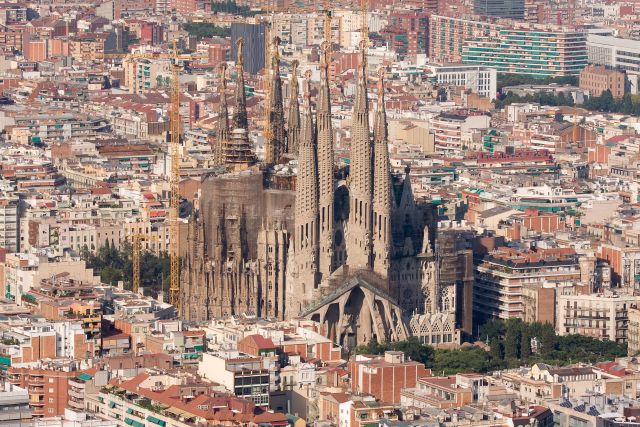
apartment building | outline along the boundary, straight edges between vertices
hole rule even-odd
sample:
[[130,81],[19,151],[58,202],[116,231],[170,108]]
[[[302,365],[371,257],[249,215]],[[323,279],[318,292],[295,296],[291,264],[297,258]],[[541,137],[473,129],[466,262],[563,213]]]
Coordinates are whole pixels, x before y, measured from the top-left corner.
[[487,386],[487,382],[483,375],[469,373],[443,377],[425,377],[418,380],[416,387],[403,389],[401,392],[401,403],[403,407],[416,407],[425,409],[434,407],[442,409],[459,408],[477,402],[479,395],[483,388]]
[[18,225],[20,207],[19,198],[16,196],[0,196],[0,246],[10,252],[16,252],[20,250],[19,229]]
[[615,99],[623,97],[626,92],[626,72],[609,68],[602,66],[589,65],[582,70],[579,81],[580,88],[589,91],[590,96],[595,97],[601,96],[603,92],[609,90]]
[[578,75],[587,64],[586,36],[583,32],[567,30],[547,26],[543,27],[519,27],[499,30],[495,36],[481,37],[470,41],[463,46],[462,61],[466,64],[472,64],[495,68],[498,72],[523,74],[541,77],[550,77]]
[[419,378],[431,376],[431,371],[425,368],[423,364],[415,361],[408,360],[403,352],[395,351],[388,351],[382,356],[374,356],[358,355],[349,362],[349,370],[351,374],[351,392],[356,393],[364,393],[369,394],[384,402],[400,404],[402,389],[416,387]]
[[7,426],[14,425],[30,425],[32,421],[32,410],[29,404],[29,395],[26,389],[18,387],[8,381],[4,381],[0,386],[0,408],[3,408],[0,412],[0,423]]
[[68,258],[56,261],[45,258],[41,258],[32,254],[15,253],[6,255],[4,262],[0,262],[0,275],[4,274],[4,283],[0,284],[0,289],[2,289],[2,294],[14,300],[20,305],[24,295],[28,294],[29,290],[42,281],[40,280],[46,279],[58,274],[66,273],[71,277],[78,280],[89,283],[98,283],[100,279],[95,277],[92,269],[87,269],[84,261],[77,258]]
[[265,368],[262,358],[245,355],[235,351],[225,351],[216,353],[204,353],[198,367],[198,374],[204,378],[222,385],[236,396],[250,400],[257,406],[269,407],[270,388],[272,381],[269,369]]
[[286,425],[287,419],[284,414],[269,412],[246,399],[225,395],[218,395],[213,391],[220,388],[208,383],[183,384],[183,379],[160,371],[140,374],[129,380],[122,381],[117,385],[111,385],[102,389],[96,394],[87,394],[86,399],[86,408],[109,420],[114,420],[120,425],[126,425],[134,427],[191,427],[195,425],[236,425],[240,414],[242,424],[267,426]]
[[57,362],[48,362],[35,367],[16,368],[12,367],[8,369],[7,374],[8,381],[15,386],[28,390],[29,398],[29,404],[32,409],[33,418],[51,417],[63,415],[65,410],[68,406],[69,396],[69,380],[77,375],[77,373],[69,370],[61,370],[68,368],[63,363]]
[[486,21],[473,20],[435,15],[431,15],[429,23],[429,56],[432,61],[440,64],[453,63],[458,63],[462,61],[463,47],[467,41],[496,34],[500,26],[488,20]]
[[573,249],[542,249],[526,251],[521,251],[511,248],[502,247],[476,260],[475,267],[474,298],[473,306],[474,310],[474,318],[483,319],[498,318],[502,319],[521,318],[525,315],[523,288],[528,287],[538,287],[542,284],[546,284],[550,287],[558,287],[571,286],[581,278],[578,257]]
[[401,58],[412,58],[418,55],[427,55],[428,51],[429,35],[428,30],[429,26],[428,24],[429,14],[425,12],[414,12],[394,11],[389,15],[387,26],[383,29],[381,34],[385,39],[389,47]]
[[558,335],[565,335],[576,334],[590,336],[598,339],[615,341],[621,343],[627,342],[627,331],[629,327],[629,309],[637,305],[640,301],[640,296],[625,295],[610,293],[602,294],[574,295],[558,295],[556,308],[557,328]]
[[444,112],[430,119],[431,129],[435,136],[435,146],[436,152],[447,154],[459,154],[468,149],[473,137],[473,133],[488,129],[490,125],[490,118],[485,112],[463,109]]
[[640,247],[636,246],[621,246],[610,244],[601,244],[598,248],[596,254],[599,259],[608,263],[611,267],[611,278],[612,286],[619,287],[631,292],[640,290]]

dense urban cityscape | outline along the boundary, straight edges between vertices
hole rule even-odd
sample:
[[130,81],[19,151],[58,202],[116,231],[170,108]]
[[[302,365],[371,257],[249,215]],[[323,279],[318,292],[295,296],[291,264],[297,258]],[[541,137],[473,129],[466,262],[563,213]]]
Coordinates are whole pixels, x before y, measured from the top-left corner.
[[3,0],[0,11],[0,426],[17,427],[205,427],[213,426],[372,427],[399,426],[640,427],[640,0]]

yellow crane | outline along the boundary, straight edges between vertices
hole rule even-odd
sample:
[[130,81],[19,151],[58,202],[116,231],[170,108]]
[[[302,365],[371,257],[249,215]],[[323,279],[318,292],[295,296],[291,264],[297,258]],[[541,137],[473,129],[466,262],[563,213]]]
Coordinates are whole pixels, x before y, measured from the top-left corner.
[[369,9],[369,0],[361,0],[361,37],[363,44],[363,48],[366,49],[369,45],[369,24],[368,20],[369,16],[368,17]]
[[331,28],[332,12],[329,0],[323,0],[324,15],[323,24],[324,39],[329,45],[329,49],[331,49],[332,37],[331,32]]
[[169,243],[170,269],[169,303],[176,307],[179,318],[181,316],[182,302],[180,288],[179,232],[179,212],[180,148],[181,121],[180,110],[180,84],[179,79],[181,72],[181,62],[207,58],[206,56],[192,55],[182,55],[178,53],[176,39],[172,44],[172,48],[169,53],[158,53],[154,52],[146,53],[110,54],[96,54],[93,58],[119,58],[142,59],[169,59],[171,63],[171,80],[170,137],[169,152],[171,159],[171,171],[169,179],[170,193],[169,208],[170,214],[169,218],[170,222]]

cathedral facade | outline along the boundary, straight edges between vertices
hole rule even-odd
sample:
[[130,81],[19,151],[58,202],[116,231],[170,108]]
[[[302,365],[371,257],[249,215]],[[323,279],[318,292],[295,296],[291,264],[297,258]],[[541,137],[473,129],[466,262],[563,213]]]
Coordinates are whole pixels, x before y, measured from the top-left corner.
[[[280,319],[304,316],[322,323],[326,334],[347,347],[365,343],[374,338],[380,341],[406,339],[437,322],[440,333],[439,342],[455,341],[456,285],[438,281],[438,258],[432,249],[434,224],[431,205],[416,203],[412,194],[409,168],[400,176],[392,175],[389,157],[383,74],[378,73],[376,110],[370,125],[366,56],[363,45],[352,117],[350,163],[342,168],[335,165],[329,78],[330,49],[324,44],[321,57],[321,79],[314,108],[309,74],[304,80],[302,109],[298,100],[298,82],[294,63],[287,126],[285,131],[278,57],[274,55],[268,121],[269,131],[265,143],[265,162],[240,168],[235,164],[225,164],[223,153],[219,162],[228,172],[208,177],[203,183],[199,211],[191,218],[188,236],[188,254],[185,260],[182,279],[182,312],[185,320],[205,321],[216,317],[244,313]],[[220,108],[220,129],[214,153],[222,153],[235,146],[228,130],[227,106],[225,101]],[[246,130],[246,111],[243,92],[237,90],[233,126]],[[236,86],[244,84],[240,57],[237,66]]]

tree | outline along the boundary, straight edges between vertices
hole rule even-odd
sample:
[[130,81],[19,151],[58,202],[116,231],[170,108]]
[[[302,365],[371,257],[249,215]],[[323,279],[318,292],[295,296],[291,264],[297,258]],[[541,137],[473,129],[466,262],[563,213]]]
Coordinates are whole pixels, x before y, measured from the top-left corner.
[[493,319],[488,321],[481,326],[479,330],[479,334],[478,339],[484,340],[488,343],[494,338],[500,338],[504,335],[505,329],[505,325],[503,321],[497,319]]
[[540,353],[544,356],[548,356],[555,350],[557,343],[557,338],[554,329],[552,325],[548,323],[542,324],[541,332],[539,337],[540,343]]
[[412,360],[427,364],[433,357],[434,353],[434,349],[429,346],[421,344],[419,340],[415,337],[410,337],[408,340],[389,343],[379,343],[375,338],[370,340],[368,344],[362,346],[358,346],[355,350],[356,354],[382,354],[386,351],[400,351],[404,352],[405,356]]
[[463,347],[455,350],[443,349],[436,350],[434,357],[434,363],[432,369],[435,375],[452,375],[463,372],[486,372],[490,370],[492,366],[489,359],[489,353],[478,347]]
[[231,32],[230,27],[220,27],[210,23],[204,22],[190,22],[183,25],[184,30],[188,32],[191,36],[195,36],[199,40],[204,38],[219,37],[227,38],[231,36]]
[[491,357],[494,362],[495,363],[499,363],[504,359],[504,355],[503,346],[499,338],[495,337],[491,339],[490,344],[490,351]]
[[400,351],[404,352],[406,356],[412,360],[420,362],[424,364],[428,364],[429,360],[433,358],[434,353],[434,349],[430,346],[422,345],[419,340],[415,337],[411,337],[407,340],[394,343],[390,346],[396,351]]
[[522,330],[520,341],[520,356],[522,360],[527,360],[531,355],[531,337],[529,325],[525,325]]
[[622,103],[620,111],[625,114],[633,114],[634,112],[634,107],[633,102],[631,96],[632,95],[628,93],[624,95],[622,99]]
[[507,326],[505,335],[504,340],[504,357],[507,359],[517,359],[519,356],[518,351],[520,344],[520,333],[518,325],[513,322],[507,322]]

